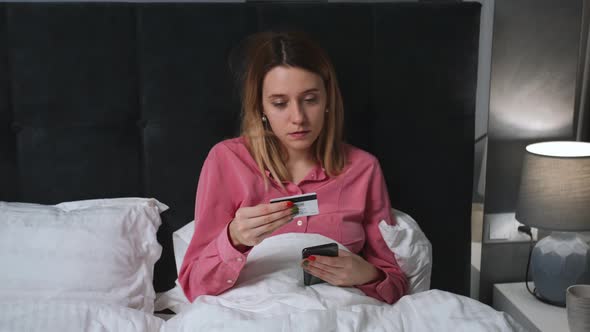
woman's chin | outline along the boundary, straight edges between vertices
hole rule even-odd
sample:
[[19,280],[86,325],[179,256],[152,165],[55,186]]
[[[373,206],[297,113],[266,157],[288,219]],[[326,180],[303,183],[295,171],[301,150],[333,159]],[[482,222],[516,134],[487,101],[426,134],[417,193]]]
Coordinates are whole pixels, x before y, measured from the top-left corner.
[[295,137],[292,135],[287,135],[281,139],[282,145],[289,150],[297,152],[305,152],[310,150],[318,136],[309,133],[303,137]]
[[290,150],[301,152],[310,150],[311,146],[313,145],[313,141],[309,140],[297,140],[293,141],[289,141],[283,144]]

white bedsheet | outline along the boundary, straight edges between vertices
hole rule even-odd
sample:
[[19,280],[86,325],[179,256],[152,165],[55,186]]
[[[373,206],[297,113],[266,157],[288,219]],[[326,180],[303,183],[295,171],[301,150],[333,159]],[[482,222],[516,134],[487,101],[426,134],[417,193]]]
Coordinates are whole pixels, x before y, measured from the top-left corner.
[[[179,314],[163,324],[163,331],[314,331],[509,331],[524,331],[509,316],[475,300],[443,291],[433,290],[406,296],[392,306],[368,297],[355,288],[345,288],[322,284],[305,287],[299,263],[302,248],[333,241],[320,235],[310,234],[285,234],[269,238],[253,249],[235,287],[219,296],[200,296],[191,304],[183,302],[169,303]],[[178,289],[170,293],[178,296]]]

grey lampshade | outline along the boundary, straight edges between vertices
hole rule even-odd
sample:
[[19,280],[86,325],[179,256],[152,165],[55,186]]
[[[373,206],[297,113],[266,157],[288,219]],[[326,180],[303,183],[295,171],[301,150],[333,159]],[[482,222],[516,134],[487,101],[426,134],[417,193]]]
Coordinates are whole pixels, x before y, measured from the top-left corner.
[[516,212],[516,218],[519,222],[534,227],[551,230],[564,231],[585,231],[590,230],[590,143],[580,142],[545,142],[528,145],[526,149],[522,172]]

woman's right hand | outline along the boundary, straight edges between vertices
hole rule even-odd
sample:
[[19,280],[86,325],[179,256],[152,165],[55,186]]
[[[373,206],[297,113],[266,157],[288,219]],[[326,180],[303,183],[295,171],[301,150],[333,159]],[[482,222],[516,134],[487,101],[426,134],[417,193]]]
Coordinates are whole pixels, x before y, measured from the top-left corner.
[[280,227],[286,224],[292,220],[294,215],[298,212],[298,208],[291,202],[283,202],[256,205],[252,207],[241,207],[236,211],[234,219],[230,222],[229,229],[229,235],[233,246],[240,251],[245,251],[246,247],[251,247],[258,244]]

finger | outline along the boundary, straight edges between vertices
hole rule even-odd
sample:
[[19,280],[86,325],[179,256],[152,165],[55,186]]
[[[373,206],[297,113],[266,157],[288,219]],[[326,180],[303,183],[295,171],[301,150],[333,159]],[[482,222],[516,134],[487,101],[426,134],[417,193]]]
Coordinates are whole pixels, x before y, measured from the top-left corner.
[[293,213],[290,213],[285,216],[269,223],[260,226],[253,229],[252,229],[255,233],[258,236],[262,236],[263,234],[270,233],[274,232],[277,229],[293,220]]
[[317,266],[318,265],[313,265],[310,261],[306,266],[305,261],[302,265],[303,268],[309,273],[324,280],[324,281],[332,283],[336,280],[338,280],[338,274],[333,271],[329,269],[323,269]]
[[249,220],[242,221],[241,225],[242,229],[242,237],[246,239],[250,245],[254,245],[258,244],[267,237],[271,235],[274,231],[293,219],[291,212],[284,217],[264,225],[258,227],[252,228],[252,224],[250,224],[251,219]]
[[236,212],[236,216],[242,219],[246,219],[251,218],[268,215],[273,213],[287,209],[293,206],[292,202],[286,201],[281,202],[264,204],[260,204],[255,206],[249,207],[242,207]]
[[257,245],[258,244],[260,243],[264,240],[269,237],[273,232],[274,231],[269,231],[264,233],[263,233],[257,236],[255,241]]
[[356,255],[346,250],[340,249],[339,248],[338,255],[341,257],[354,256]]
[[318,260],[309,260],[309,257],[306,264],[305,259],[302,263],[302,266],[315,268],[335,274],[339,274],[343,269],[343,267],[335,266],[331,265],[327,265],[317,261]]
[[[276,222],[284,219],[285,223],[291,217],[298,211],[296,207],[282,210],[264,216],[256,217],[248,219],[248,225],[252,228],[256,228],[270,224],[274,224]],[[275,227],[277,228],[281,226],[282,224]]]
[[251,230],[254,234],[256,243],[258,244],[268,237],[271,236],[274,231],[279,228],[283,225],[289,222],[293,219],[291,215],[260,227]]
[[345,266],[345,261],[341,258],[343,257],[338,257],[324,256],[314,255],[315,258],[314,263],[316,264],[320,264],[324,266],[328,266],[341,268]]
[[323,264],[323,263],[317,261],[317,260],[310,263],[313,266],[322,269],[322,270],[331,271],[335,273],[345,268],[346,267],[344,264],[334,265]]

